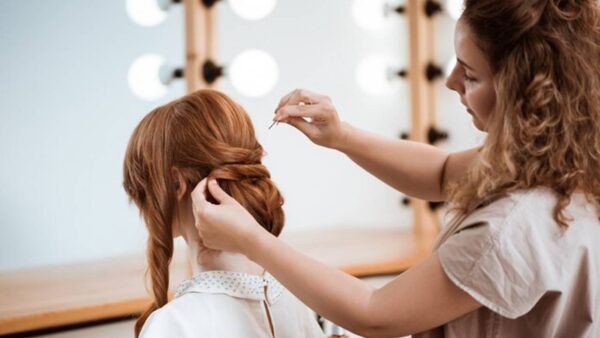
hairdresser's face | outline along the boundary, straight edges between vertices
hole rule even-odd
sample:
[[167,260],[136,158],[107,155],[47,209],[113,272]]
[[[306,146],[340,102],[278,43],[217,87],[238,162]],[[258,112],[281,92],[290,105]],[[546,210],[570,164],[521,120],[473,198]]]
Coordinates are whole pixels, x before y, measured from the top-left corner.
[[452,71],[447,80],[446,85],[449,89],[456,91],[459,95],[462,103],[466,108],[468,113],[472,115],[474,124],[479,130],[486,131],[490,118],[493,114],[496,100],[491,67],[484,54],[477,46],[470,28],[469,28],[462,19],[458,21],[455,32],[455,49],[457,57],[457,62],[455,67]]

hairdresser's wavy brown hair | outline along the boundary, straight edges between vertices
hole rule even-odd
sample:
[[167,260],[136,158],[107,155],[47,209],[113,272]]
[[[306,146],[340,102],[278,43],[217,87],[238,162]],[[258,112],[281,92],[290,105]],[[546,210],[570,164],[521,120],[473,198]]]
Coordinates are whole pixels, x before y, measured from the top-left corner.
[[147,258],[154,302],[139,318],[135,326],[135,335],[138,336],[148,316],[168,302],[169,266],[173,252],[172,222],[176,216],[176,191],[178,184],[172,168],[177,168],[184,178],[189,193],[205,177],[215,178],[223,189],[247,209],[264,228],[275,235],[279,235],[284,225],[283,198],[270,177],[270,173],[261,161],[264,154],[262,146],[257,142],[252,122],[242,107],[220,92],[209,90],[200,90],[157,108],[144,117],[132,134],[127,148],[123,166],[124,176],[123,186],[129,197],[138,207],[149,232]]
[[463,180],[448,187],[449,199],[458,211],[458,215],[467,215],[479,206],[514,191],[542,186],[552,189],[559,198],[554,210],[554,219],[563,228],[567,228],[569,219],[564,211],[574,190],[582,190],[593,203],[600,205],[600,9],[597,0],[466,0],[462,18],[475,36],[476,43],[486,56],[492,68],[496,93],[496,107],[487,129],[488,133],[477,160]]

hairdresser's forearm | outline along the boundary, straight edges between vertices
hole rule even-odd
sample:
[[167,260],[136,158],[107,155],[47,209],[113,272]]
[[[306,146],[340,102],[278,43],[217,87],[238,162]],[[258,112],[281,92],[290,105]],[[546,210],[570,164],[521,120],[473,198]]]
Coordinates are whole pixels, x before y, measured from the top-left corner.
[[444,200],[442,185],[445,164],[450,154],[440,149],[426,144],[383,137],[354,127],[347,123],[342,123],[345,131],[343,139],[334,147],[350,157],[353,161],[390,186],[410,196],[428,200]]
[[244,250],[249,258],[262,266],[289,289],[294,294],[308,306],[321,315],[343,327],[359,334],[370,327],[369,316],[365,311],[368,307],[374,289],[358,279],[341,271],[317,261],[304,255],[281,240],[264,231],[254,236],[255,240],[247,242],[249,246]]

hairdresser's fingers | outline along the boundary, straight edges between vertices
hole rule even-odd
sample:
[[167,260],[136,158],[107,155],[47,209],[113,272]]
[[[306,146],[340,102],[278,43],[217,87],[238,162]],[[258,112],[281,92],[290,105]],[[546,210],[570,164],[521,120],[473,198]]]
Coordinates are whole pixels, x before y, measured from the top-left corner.
[[308,104],[313,103],[319,102],[322,95],[317,94],[304,89],[295,89],[289,93],[282,98],[279,103],[277,109],[278,109],[292,102],[297,102],[293,104],[296,104],[301,101]]
[[192,191],[191,195],[193,206],[194,211],[206,208],[207,206],[211,204],[206,198],[207,178],[202,179]]
[[287,123],[290,117],[302,117],[310,120],[310,124],[321,127],[323,133],[327,134],[336,129],[336,128],[340,123],[336,109],[330,101],[323,101],[322,103],[311,105],[300,105],[296,106],[290,105],[284,107],[279,110],[278,113],[274,119],[276,121]]
[[295,117],[308,117],[313,118],[322,116],[324,112],[323,105],[319,104],[309,105],[288,105],[283,107],[277,111],[276,119],[281,120],[286,118],[290,116]]
[[[206,219],[207,213],[209,209],[212,204],[206,199],[206,190],[207,180],[206,178],[199,182],[193,190],[191,194],[192,203],[192,207],[195,225],[200,233],[200,226],[206,223]],[[202,238],[202,236],[199,237]]]
[[314,139],[318,130],[315,126],[301,117],[289,117],[286,122],[287,124],[291,125],[302,132],[305,135],[310,139]]
[[327,97],[304,89],[296,89],[291,92],[283,97],[280,101],[277,108],[276,108],[275,112],[281,108],[287,105],[297,105],[301,103],[308,104],[316,104],[323,101],[327,99]]
[[209,191],[216,200],[221,204],[229,204],[232,202],[237,202],[230,196],[220,187],[215,179],[211,179],[208,183],[208,189]]
[[294,91],[293,91],[282,97],[278,104],[278,105],[275,110],[275,112],[276,114],[278,110],[285,105],[286,105],[290,98],[294,93]]
[[303,103],[309,105],[317,104],[327,100],[328,98],[327,96],[316,93],[303,89],[296,89],[292,94],[288,100],[287,99],[286,105],[297,105]]

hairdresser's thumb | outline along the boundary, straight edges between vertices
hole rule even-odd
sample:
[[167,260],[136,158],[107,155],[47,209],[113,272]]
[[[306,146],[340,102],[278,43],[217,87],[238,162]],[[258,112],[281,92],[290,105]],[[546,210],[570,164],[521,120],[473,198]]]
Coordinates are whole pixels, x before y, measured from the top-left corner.
[[233,199],[231,196],[230,196],[220,187],[215,179],[211,179],[208,183],[208,189],[213,197],[221,204],[225,203]]

